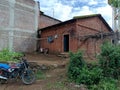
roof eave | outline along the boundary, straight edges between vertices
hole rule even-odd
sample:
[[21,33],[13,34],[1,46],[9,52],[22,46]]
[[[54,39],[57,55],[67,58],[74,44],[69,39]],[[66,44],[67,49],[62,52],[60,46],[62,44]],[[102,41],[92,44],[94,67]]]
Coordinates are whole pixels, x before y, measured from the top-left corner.
[[70,19],[72,20],[65,21],[54,25],[43,28],[39,29],[39,31],[41,31],[52,28],[58,26],[64,25],[64,24],[76,21],[76,19]]

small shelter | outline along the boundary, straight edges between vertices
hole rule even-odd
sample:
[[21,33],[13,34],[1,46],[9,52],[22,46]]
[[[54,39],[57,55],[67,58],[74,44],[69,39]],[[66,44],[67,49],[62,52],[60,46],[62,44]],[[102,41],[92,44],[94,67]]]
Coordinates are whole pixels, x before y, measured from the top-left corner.
[[113,35],[113,31],[104,19],[100,14],[93,14],[95,15],[78,16],[73,18],[73,19],[57,24],[43,28],[38,30],[39,38],[39,44],[41,48],[46,49],[46,47],[49,51],[49,53],[59,54],[62,53],[71,51],[74,52],[78,51],[79,49],[83,51],[85,56],[92,58],[93,57],[100,52],[100,47],[102,43],[106,40],[111,40],[111,35]]

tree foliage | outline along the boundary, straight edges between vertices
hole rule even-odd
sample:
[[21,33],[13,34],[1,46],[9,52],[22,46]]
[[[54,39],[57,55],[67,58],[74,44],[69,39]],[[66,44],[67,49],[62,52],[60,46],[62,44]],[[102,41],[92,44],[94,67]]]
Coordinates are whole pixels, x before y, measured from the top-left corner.
[[118,8],[119,6],[120,0],[108,0],[108,4],[112,5],[114,7]]
[[107,43],[107,42],[103,44],[101,48],[101,52],[99,58],[99,62],[100,66],[103,70],[103,72],[104,76],[108,77],[112,77],[116,79],[118,79],[120,74],[120,45],[114,45],[110,43]]

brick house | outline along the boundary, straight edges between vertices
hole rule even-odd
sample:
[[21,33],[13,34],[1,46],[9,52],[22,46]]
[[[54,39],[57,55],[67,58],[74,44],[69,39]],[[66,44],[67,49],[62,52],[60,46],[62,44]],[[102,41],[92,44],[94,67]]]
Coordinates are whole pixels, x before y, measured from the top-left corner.
[[39,43],[41,48],[47,48],[49,49],[49,53],[53,53],[58,54],[65,52],[69,52],[70,51],[75,52],[80,49],[81,50],[83,51],[85,56],[90,57],[94,56],[98,53],[100,52],[100,47],[103,41],[107,40],[111,40],[111,35],[113,32],[109,25],[107,23],[104,19],[100,14],[93,14],[95,15],[91,15],[75,17],[72,19],[55,25],[49,26],[45,28],[39,29],[38,32],[40,36],[39,41],[41,42]]
[[55,24],[61,23],[61,21],[52,17],[51,17],[47,15],[43,13],[45,12],[40,11],[39,20],[38,29],[44,28]]
[[[47,15],[43,13],[45,12],[40,11],[38,21],[38,29],[40,29],[50,26],[60,23],[61,23],[61,21],[52,17],[51,17]],[[40,45],[38,44],[36,46],[36,51],[39,51],[40,47]],[[39,39],[40,37],[39,32],[38,31],[37,36]],[[37,43],[41,43],[39,41]]]
[[36,46],[37,42],[36,35],[38,29],[50,26],[61,22],[61,21],[58,20],[46,15],[42,12],[40,12],[39,2],[32,0],[0,0],[0,50],[2,50],[4,48],[9,48],[10,51],[25,52],[34,52],[36,50]]

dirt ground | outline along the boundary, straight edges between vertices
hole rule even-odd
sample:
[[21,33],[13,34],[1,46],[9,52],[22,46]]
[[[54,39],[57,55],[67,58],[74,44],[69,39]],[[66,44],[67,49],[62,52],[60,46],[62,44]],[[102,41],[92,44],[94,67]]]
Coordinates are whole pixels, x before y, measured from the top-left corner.
[[69,60],[70,59],[66,58],[59,57],[55,55],[51,55],[47,54],[48,55],[38,54],[26,54],[26,56],[29,61],[36,62],[39,64],[52,65],[56,64],[59,65],[66,64]]
[[69,58],[57,57],[59,56],[51,55],[35,54],[37,53],[33,54],[26,54],[26,58],[27,58],[29,62],[36,62],[41,65],[41,64],[48,65],[48,66],[51,65],[55,66],[56,68],[49,70],[44,73],[45,76],[46,77],[38,80],[36,80],[36,82],[31,85],[25,85],[20,81],[14,81],[16,80],[11,81],[6,84],[2,84],[0,87],[0,90],[82,90],[78,87],[80,86],[76,86],[71,83],[67,84],[69,83],[65,83],[67,82],[66,75],[66,67],[57,67],[60,66],[64,66],[64,65],[66,66],[69,61]]

